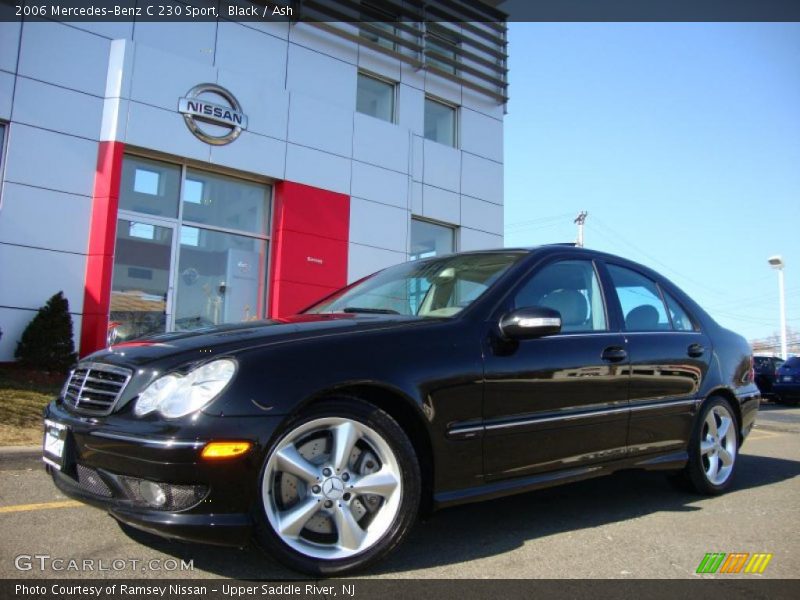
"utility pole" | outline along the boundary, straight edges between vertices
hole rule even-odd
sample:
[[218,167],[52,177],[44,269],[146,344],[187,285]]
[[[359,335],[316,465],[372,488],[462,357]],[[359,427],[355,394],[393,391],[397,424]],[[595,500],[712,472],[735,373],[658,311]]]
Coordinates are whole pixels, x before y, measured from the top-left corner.
[[584,247],[584,225],[589,212],[582,210],[574,220],[574,223],[578,224],[578,228],[577,247]]

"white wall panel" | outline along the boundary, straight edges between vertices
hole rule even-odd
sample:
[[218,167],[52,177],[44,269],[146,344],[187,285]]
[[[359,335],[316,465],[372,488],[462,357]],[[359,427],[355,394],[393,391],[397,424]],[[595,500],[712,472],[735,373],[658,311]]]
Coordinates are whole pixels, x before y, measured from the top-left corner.
[[232,92],[239,101],[245,114],[248,118],[248,131],[270,136],[285,141],[287,134],[289,95],[282,85],[276,86],[254,75],[220,68],[218,76],[218,83]]
[[406,210],[388,206],[352,196],[350,203],[350,242],[401,252],[405,252],[407,247],[408,224],[409,214]]
[[486,232],[470,229],[462,226],[459,230],[459,251],[466,251],[488,249],[495,249],[503,247],[503,236],[491,234]]
[[423,183],[431,185],[452,191],[458,192],[461,184],[461,153],[458,149],[425,139],[424,144],[424,150]]
[[[16,72],[20,36],[22,24],[19,22],[6,22],[0,22],[0,70],[12,72]],[[1,11],[13,10],[10,6],[0,8]]]
[[408,194],[408,179],[407,175],[384,169],[356,161],[352,161],[352,180],[351,189],[352,195],[365,199],[392,205],[400,208],[407,209],[409,201]]
[[503,122],[472,110],[461,108],[460,116],[461,147],[464,151],[499,162],[503,162]]
[[292,93],[289,102],[289,116],[288,141],[343,156],[350,157],[352,153],[353,143],[353,112],[325,102],[319,99],[298,93]]
[[283,179],[285,170],[286,142],[272,138],[245,131],[231,144],[211,147],[210,158],[212,163],[221,165],[277,179]]
[[407,130],[389,122],[365,115],[356,112],[354,120],[353,157],[358,160],[408,174],[409,164],[409,134]]
[[[307,23],[295,23],[289,27],[289,40],[294,44],[302,46],[312,50],[354,65],[357,64],[358,52],[358,46],[352,42]],[[352,33],[358,33],[358,29],[351,24],[337,23],[337,27],[348,30]]]
[[410,160],[412,172],[411,170],[412,180],[421,182],[423,180],[424,160],[424,138],[413,134],[411,142],[411,158]]
[[183,56],[194,61],[212,66],[214,57],[217,22],[185,22],[162,22],[136,21],[134,29],[133,38],[135,42],[160,49],[170,54]]
[[466,196],[461,196],[461,225],[466,227],[483,231],[495,234],[502,234],[504,229],[503,224],[503,206]]
[[109,40],[97,36],[59,23],[44,21],[24,22],[19,63],[19,74],[99,96],[103,95],[106,84],[108,57],[110,45]]
[[400,127],[412,131],[415,135],[424,136],[424,91],[401,83],[398,88],[398,122]]
[[463,88],[462,95],[462,104],[463,106],[499,120],[503,120],[505,113],[505,109],[504,105],[476,91],[473,91],[468,88]]
[[348,282],[352,282],[387,267],[403,262],[407,260],[407,254],[404,252],[397,252],[386,250],[350,243],[348,249]]
[[411,211],[413,215],[423,215],[423,183],[412,181],[411,186]]
[[287,52],[287,41],[275,37],[244,26],[240,24],[221,20],[218,27],[216,44],[215,63],[217,67],[246,73],[250,76],[265,80],[273,85],[283,87],[285,83]]
[[305,94],[336,105],[351,111],[355,111],[357,70],[356,66],[326,55],[295,44],[290,44],[288,54],[287,89]]
[[461,193],[499,204],[503,204],[503,165],[499,163],[463,152],[462,162]]
[[0,241],[13,244],[33,246],[53,250],[77,253],[87,253],[92,198],[6,182],[3,189],[3,204],[0,213]]
[[92,194],[98,143],[87,140],[14,123],[10,130],[6,161],[6,180],[61,191],[88,196]]
[[426,185],[423,185],[422,194],[423,210],[421,214],[429,218],[456,225],[460,224],[460,201],[457,193]]
[[[27,308],[38,309],[55,293],[63,291],[69,303],[71,311],[82,311],[86,260],[85,255],[37,249],[0,243],[0,305],[13,308]],[[46,276],[32,277],[31,274],[46,274]]]
[[186,125],[182,116],[175,110],[166,110],[135,102],[129,102],[127,125],[125,140],[127,144],[172,154],[180,157],[191,158],[208,162],[210,154],[210,146],[202,142],[191,133]]
[[459,106],[462,102],[462,94],[461,85],[426,71],[425,84],[425,90],[426,94],[433,96]]
[[202,83],[215,83],[217,79],[217,68],[167,52],[160,49],[137,43],[134,51],[133,68],[133,79],[131,85],[131,99],[170,110],[178,116],[177,109],[180,96],[184,97],[193,86]]
[[18,76],[15,97],[13,116],[14,121],[86,138],[99,139],[102,118],[103,100],[97,97]]
[[317,150],[289,143],[287,147],[286,170],[286,180],[301,183],[345,194],[350,194],[350,160]]
[[397,59],[377,52],[369,48],[360,46],[358,54],[358,63],[359,69],[387,78],[395,82],[399,82],[401,78],[401,61]]

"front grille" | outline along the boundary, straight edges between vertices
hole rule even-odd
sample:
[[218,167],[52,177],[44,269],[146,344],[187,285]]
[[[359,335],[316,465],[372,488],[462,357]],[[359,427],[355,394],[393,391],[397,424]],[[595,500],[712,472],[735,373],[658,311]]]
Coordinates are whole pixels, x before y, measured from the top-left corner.
[[79,483],[90,494],[106,497],[111,497],[112,493],[110,489],[100,477],[96,471],[82,465],[78,464],[76,469]]
[[85,363],[79,365],[71,374],[63,392],[63,400],[66,406],[77,412],[88,415],[101,416],[110,414],[113,410],[116,403],[132,375],[131,370],[101,363]]

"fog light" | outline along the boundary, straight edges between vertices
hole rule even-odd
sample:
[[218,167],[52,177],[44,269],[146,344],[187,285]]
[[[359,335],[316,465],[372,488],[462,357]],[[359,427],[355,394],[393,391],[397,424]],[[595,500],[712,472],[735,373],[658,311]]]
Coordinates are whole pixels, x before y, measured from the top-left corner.
[[252,446],[252,442],[242,441],[235,442],[210,442],[204,447],[201,453],[202,458],[211,460],[229,458],[241,455],[247,452]]
[[148,504],[154,507],[160,507],[164,506],[167,500],[167,496],[162,486],[156,483],[142,480],[139,484],[139,493],[142,499]]

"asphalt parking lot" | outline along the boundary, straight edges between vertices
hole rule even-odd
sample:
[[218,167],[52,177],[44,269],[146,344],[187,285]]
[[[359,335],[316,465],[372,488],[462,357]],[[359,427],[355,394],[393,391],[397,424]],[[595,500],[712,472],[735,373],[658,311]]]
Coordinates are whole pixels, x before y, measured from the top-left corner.
[[[800,409],[768,404],[762,406],[759,422],[740,454],[734,490],[722,497],[706,498],[675,490],[660,473],[626,473],[509,498],[442,511],[417,526],[400,550],[365,576],[385,578],[644,578],[735,577],[798,578],[800,545]],[[103,512],[68,501],[55,490],[36,457],[6,453],[0,459],[0,578],[84,577],[150,578],[155,577],[218,577],[275,579],[298,576],[256,550],[227,549],[167,541],[144,533],[129,537]],[[695,575],[697,566],[707,552],[766,552],[774,555],[766,570],[760,575]],[[47,555],[52,558],[138,561],[135,568],[89,573],[40,569],[34,560],[31,570],[21,571],[14,566],[18,555]],[[143,570],[141,564],[152,559],[192,560],[193,572]]]

